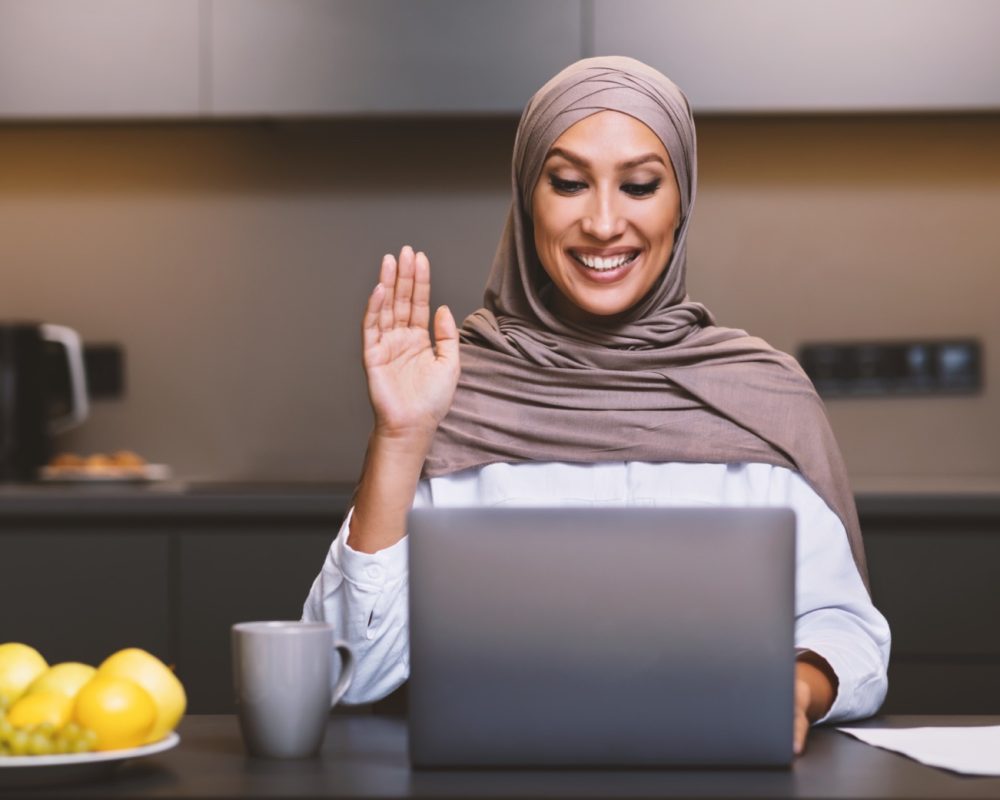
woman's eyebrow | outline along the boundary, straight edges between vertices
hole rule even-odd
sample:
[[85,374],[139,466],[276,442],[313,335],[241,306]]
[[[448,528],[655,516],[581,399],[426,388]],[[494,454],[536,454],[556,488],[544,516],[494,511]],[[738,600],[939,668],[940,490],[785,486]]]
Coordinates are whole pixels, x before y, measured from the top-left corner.
[[[663,159],[657,154],[651,152],[617,164],[616,169],[621,170],[628,169],[646,163],[653,161],[659,162],[665,166]],[[546,160],[554,156],[559,156],[583,168],[589,168],[590,164],[586,159],[569,151],[557,147],[550,150]]]

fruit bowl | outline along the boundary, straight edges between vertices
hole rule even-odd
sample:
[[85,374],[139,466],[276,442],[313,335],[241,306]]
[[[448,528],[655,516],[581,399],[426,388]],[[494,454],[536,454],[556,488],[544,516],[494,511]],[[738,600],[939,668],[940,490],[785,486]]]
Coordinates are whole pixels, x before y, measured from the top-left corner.
[[0,790],[13,788],[82,782],[97,779],[107,775],[117,766],[127,760],[153,755],[173,748],[179,743],[180,737],[176,732],[172,732],[161,740],[148,745],[132,748],[74,754],[18,756],[0,756]]

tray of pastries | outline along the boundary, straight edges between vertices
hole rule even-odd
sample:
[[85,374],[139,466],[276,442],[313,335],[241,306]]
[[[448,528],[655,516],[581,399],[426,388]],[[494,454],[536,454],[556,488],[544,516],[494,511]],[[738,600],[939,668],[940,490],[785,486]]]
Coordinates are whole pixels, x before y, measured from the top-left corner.
[[171,477],[171,470],[167,465],[149,463],[141,456],[129,450],[120,450],[110,454],[98,453],[84,456],[73,453],[59,453],[52,460],[40,470],[40,480],[50,482],[143,482],[167,480]]

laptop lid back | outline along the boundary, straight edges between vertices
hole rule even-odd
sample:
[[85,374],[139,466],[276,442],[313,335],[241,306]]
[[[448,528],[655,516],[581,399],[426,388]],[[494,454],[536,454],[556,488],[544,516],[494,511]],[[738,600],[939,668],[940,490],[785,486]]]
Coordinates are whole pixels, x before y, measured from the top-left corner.
[[773,508],[459,508],[415,509],[409,514],[410,626],[410,753],[414,766],[781,766],[792,761],[794,661],[795,519],[791,509]]

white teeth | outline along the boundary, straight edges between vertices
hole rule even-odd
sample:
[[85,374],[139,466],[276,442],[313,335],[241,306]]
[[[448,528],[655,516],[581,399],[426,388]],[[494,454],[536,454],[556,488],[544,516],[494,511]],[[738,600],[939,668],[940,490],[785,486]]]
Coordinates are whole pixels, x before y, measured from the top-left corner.
[[628,253],[610,257],[600,257],[574,253],[574,257],[588,268],[598,270],[608,270],[620,267],[634,259],[637,254],[637,252]]

